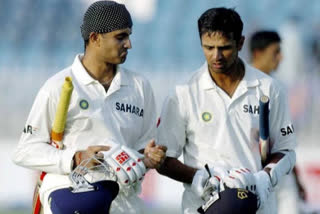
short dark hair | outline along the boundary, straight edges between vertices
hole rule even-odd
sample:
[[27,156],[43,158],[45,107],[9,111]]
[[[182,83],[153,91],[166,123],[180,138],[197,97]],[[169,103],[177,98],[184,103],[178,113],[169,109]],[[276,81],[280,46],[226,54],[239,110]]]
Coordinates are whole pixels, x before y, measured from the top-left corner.
[[274,31],[267,31],[263,30],[265,31],[258,31],[254,33],[251,37],[249,47],[250,45],[250,49],[251,53],[256,50],[262,50],[268,47],[270,44],[275,43],[280,43],[281,41],[281,39],[278,33]]
[[227,38],[232,39],[233,39],[238,43],[242,37],[243,23],[240,16],[239,15],[234,9],[231,9],[222,7],[220,8],[212,8],[204,12],[198,20],[198,27],[200,38],[201,40],[201,36],[205,33],[211,33],[215,31],[219,31],[223,33]]

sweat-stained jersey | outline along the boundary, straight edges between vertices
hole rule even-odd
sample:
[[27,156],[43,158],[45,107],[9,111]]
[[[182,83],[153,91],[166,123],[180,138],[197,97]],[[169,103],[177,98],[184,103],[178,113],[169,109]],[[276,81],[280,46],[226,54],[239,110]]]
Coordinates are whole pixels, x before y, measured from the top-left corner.
[[[231,99],[221,88],[217,86],[210,76],[206,62],[193,76],[187,84],[177,86],[173,94],[166,99],[161,115],[158,130],[158,143],[168,146],[167,156],[178,158],[182,154],[186,165],[196,168],[203,168],[207,162],[209,166],[214,167],[214,163],[221,160],[231,167],[246,167],[255,172],[262,169],[259,145],[256,138],[258,133],[259,125],[259,100],[260,96],[265,95],[270,98],[270,138],[273,143],[271,153],[289,149],[294,149],[296,144],[296,140],[292,123],[289,115],[289,111],[286,94],[280,86],[270,77],[245,63],[245,74],[238,86],[234,94]],[[190,185],[185,184],[185,191],[183,197],[183,208],[185,213],[197,213],[196,209],[204,202],[199,199],[191,192]],[[269,204],[272,204],[273,196],[271,200]],[[269,209],[267,213],[271,213]]]
[[[76,151],[82,150],[86,150],[88,146],[99,145],[108,145],[108,141],[127,146],[137,151],[144,148],[147,143],[155,137],[156,121],[156,108],[152,88],[148,81],[138,74],[128,71],[120,67],[117,68],[117,72],[107,92],[101,84],[87,73],[81,62],[82,55],[76,55],[73,65],[58,73],[49,79],[40,90],[36,98],[28,118],[23,132],[13,158],[14,162],[22,166],[33,169],[43,171],[48,173],[44,178],[40,192],[40,198],[46,212],[48,196],[54,189],[66,187],[70,184],[67,176],[71,171],[71,167],[72,159]],[[50,142],[50,132],[53,122],[63,83],[66,76],[72,77],[74,89],[72,95],[68,112],[63,142],[64,146],[63,150],[58,150],[47,143]],[[131,192],[128,196],[123,196],[119,194],[112,204],[111,213],[140,213],[138,195],[140,189],[139,187]]]

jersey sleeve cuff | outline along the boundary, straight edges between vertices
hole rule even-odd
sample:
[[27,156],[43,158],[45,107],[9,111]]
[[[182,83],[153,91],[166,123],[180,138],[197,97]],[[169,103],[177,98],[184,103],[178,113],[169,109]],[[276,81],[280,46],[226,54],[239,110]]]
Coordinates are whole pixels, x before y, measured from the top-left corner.
[[278,152],[280,152],[284,150],[295,150],[295,149],[297,145],[296,138],[290,138],[286,140],[281,142],[282,143],[278,143],[273,146],[271,152],[272,154]]
[[64,151],[63,151],[61,160],[60,165],[61,171],[62,169],[62,174],[69,174],[72,170],[73,160],[74,154],[77,152],[74,150],[66,150]]

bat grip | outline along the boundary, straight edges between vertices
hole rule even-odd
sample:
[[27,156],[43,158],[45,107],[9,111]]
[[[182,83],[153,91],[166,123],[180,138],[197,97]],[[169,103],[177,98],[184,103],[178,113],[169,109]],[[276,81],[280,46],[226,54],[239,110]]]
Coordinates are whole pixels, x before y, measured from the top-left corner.
[[262,140],[267,140],[269,137],[269,102],[262,102],[260,99],[259,106],[259,135]]

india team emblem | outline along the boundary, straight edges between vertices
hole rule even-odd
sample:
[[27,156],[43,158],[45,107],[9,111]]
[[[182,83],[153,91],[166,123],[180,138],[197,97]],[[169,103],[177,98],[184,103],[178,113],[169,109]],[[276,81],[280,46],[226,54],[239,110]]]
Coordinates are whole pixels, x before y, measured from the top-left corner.
[[85,110],[89,108],[89,104],[88,101],[87,101],[83,99],[81,101],[80,99],[79,105],[81,109]]
[[212,117],[211,113],[207,112],[203,112],[202,115],[202,117],[203,121],[208,122],[212,119]]

